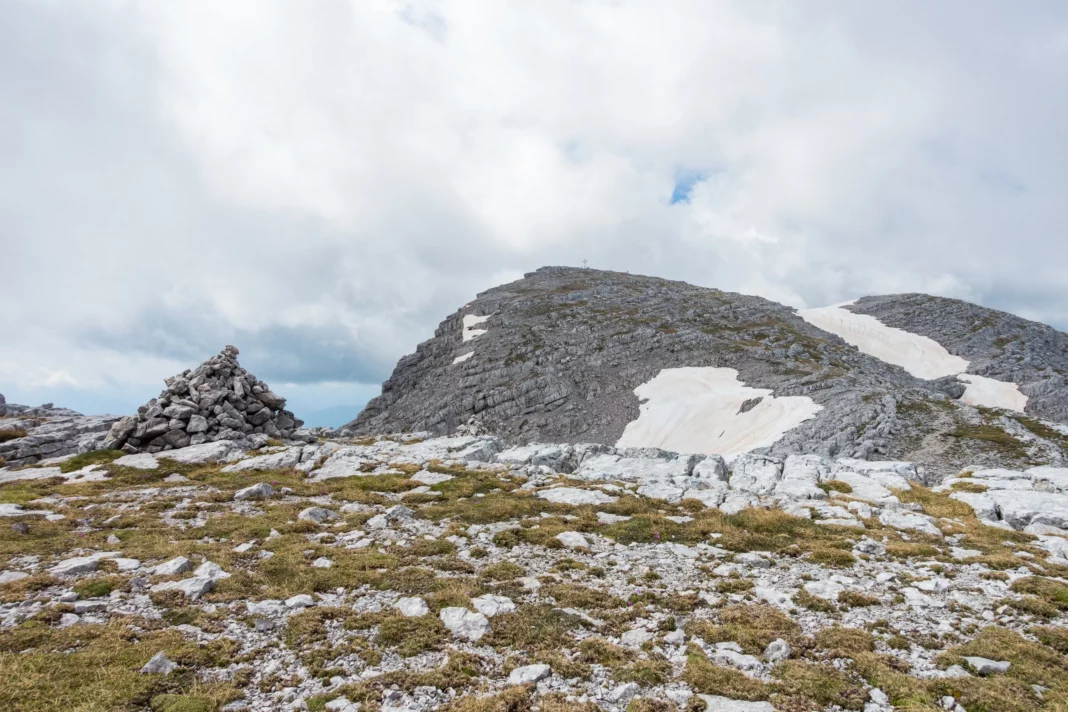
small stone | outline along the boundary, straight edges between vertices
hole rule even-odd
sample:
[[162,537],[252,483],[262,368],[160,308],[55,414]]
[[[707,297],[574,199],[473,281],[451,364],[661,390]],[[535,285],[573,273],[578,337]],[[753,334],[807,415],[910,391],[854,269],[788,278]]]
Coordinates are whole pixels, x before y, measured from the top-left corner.
[[558,534],[555,538],[568,548],[589,548],[589,543],[585,536],[579,532],[569,531]]
[[979,675],[984,676],[994,674],[1002,674],[1008,672],[1011,666],[1010,661],[996,661],[981,657],[964,657],[964,659],[971,668]]
[[312,562],[311,566],[315,568],[324,569],[331,568],[333,565],[333,561],[326,557],[319,557]]
[[685,644],[685,632],[681,629],[677,629],[664,635],[664,641],[666,644],[678,646]]
[[775,708],[769,702],[751,702],[736,700],[725,697],[714,695],[705,695],[701,694],[696,696],[703,701],[706,705],[707,712],[775,712]]
[[419,597],[406,597],[398,600],[394,605],[405,617],[423,617],[429,613],[429,608],[425,600]]
[[510,598],[491,594],[487,594],[482,596],[472,599],[472,604],[477,610],[488,618],[491,618],[502,613],[511,613],[516,610],[516,606]]
[[634,682],[630,682],[618,686],[608,693],[607,697],[610,702],[619,704],[631,698],[639,692],[640,686]]
[[811,595],[821,598],[833,601],[837,600],[840,593],[844,590],[843,586],[833,581],[827,580],[805,583],[804,590]]
[[639,647],[644,643],[653,639],[653,633],[641,628],[637,628],[624,632],[620,639],[623,644],[632,647]]
[[28,573],[16,571],[4,571],[0,573],[0,585],[9,583],[29,577]]
[[11,526],[12,531],[18,534],[24,535],[29,533],[30,529],[29,525],[25,522],[16,522]]
[[298,519],[305,521],[310,521],[314,523],[321,524],[328,521],[339,519],[340,515],[334,511],[318,507],[310,507],[301,511],[298,515]]
[[472,612],[465,608],[459,607],[447,607],[440,611],[439,616],[444,626],[456,636],[472,642],[477,641],[490,632],[490,626],[488,618],[481,613]]
[[871,701],[880,706],[888,707],[890,704],[888,696],[878,688],[874,688],[869,691],[869,697]]
[[768,645],[764,652],[764,657],[768,662],[773,663],[779,662],[788,659],[792,652],[791,646],[784,639],[777,639]]
[[237,491],[232,498],[236,501],[251,500],[262,500],[274,496],[275,491],[269,483],[263,482]]
[[539,498],[551,502],[575,506],[588,505],[599,505],[617,502],[618,498],[611,496],[600,490],[584,489],[569,487],[558,487],[540,491],[535,495]]
[[63,561],[49,569],[49,573],[55,576],[74,576],[86,574],[96,571],[98,567],[98,559],[91,557],[76,557]]
[[171,581],[158,584],[152,587],[152,591],[159,591],[178,590],[192,600],[196,600],[206,593],[214,589],[216,581],[212,578],[204,577],[192,577],[192,578],[176,581]]
[[734,560],[739,563],[756,568],[769,568],[772,563],[759,553],[755,552],[747,552],[736,555]]
[[312,597],[307,594],[299,594],[290,598],[285,601],[285,605],[289,608],[302,608],[311,607],[315,605]]
[[209,561],[207,561],[198,566],[194,572],[194,576],[208,578],[215,580],[228,578],[232,575],[223,570],[219,565]]
[[546,664],[534,664],[516,668],[511,671],[507,680],[507,684],[512,685],[519,685],[535,683],[550,676],[551,672],[551,667]]
[[155,575],[175,575],[189,571],[191,568],[191,562],[185,557],[180,556],[156,566],[150,572]]
[[139,671],[143,674],[161,674],[166,675],[178,668],[178,665],[168,659],[164,652],[160,651],[155,654]]

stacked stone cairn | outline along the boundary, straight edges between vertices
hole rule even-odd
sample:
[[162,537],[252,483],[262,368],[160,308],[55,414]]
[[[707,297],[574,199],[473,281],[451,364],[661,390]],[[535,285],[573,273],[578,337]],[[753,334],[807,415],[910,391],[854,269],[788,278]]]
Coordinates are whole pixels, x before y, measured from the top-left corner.
[[103,447],[109,449],[121,449],[127,452],[157,452],[222,440],[249,440],[266,442],[267,438],[290,439],[304,423],[284,408],[286,399],[272,392],[269,386],[241,367],[237,360],[238,348],[227,345],[222,352],[197,367],[165,380],[167,387],[160,395],[139,408],[137,416],[127,416],[116,422],[110,431]]

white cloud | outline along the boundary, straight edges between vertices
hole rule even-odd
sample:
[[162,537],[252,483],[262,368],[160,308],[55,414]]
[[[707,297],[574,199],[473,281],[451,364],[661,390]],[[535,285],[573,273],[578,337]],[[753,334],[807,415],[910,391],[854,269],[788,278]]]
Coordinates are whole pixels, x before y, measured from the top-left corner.
[[[482,290],[543,264],[582,263],[756,293],[797,306],[829,304],[868,293],[928,291],[966,298],[1068,325],[1066,210],[1068,154],[1061,123],[1068,99],[1064,52],[1068,13],[1059,3],[1015,7],[953,3],[757,3],[739,0],[479,2],[473,0],[276,2],[264,0],[36,3],[20,0],[0,9],[0,221],[8,290],[29,297],[0,310],[1,333],[15,334],[0,356],[15,366],[0,373],[0,390],[32,392],[36,365],[67,375],[89,394],[121,381],[138,393],[236,339],[263,378],[300,383],[378,380],[444,316]],[[700,174],[687,202],[669,204],[677,175]]]

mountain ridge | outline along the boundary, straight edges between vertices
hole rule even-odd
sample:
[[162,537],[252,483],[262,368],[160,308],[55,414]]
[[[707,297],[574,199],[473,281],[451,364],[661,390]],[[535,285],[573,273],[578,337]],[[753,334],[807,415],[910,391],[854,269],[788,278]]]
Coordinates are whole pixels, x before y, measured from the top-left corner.
[[[441,322],[434,335],[401,360],[381,392],[342,432],[362,435],[420,430],[443,435],[473,419],[512,443],[583,441],[616,444],[644,407],[634,391],[670,368],[731,368],[738,372],[739,386],[768,391],[767,398],[807,397],[821,408],[817,414],[788,429],[779,440],[756,451],[779,455],[807,452],[829,456],[916,458],[948,472],[977,455],[981,461],[993,442],[951,436],[976,428],[997,428],[1007,433],[1037,437],[1035,458],[1057,463],[1064,457],[1058,438],[1044,439],[1009,416],[966,406],[959,401],[969,385],[955,374],[929,381],[856,349],[839,336],[807,323],[795,309],[762,298],[640,275],[567,267],[546,267],[482,293]],[[947,322],[953,348],[970,356],[968,369],[995,376],[1015,375],[1028,395],[1021,419],[1064,420],[1067,389],[1060,371],[1068,371],[1068,358],[1058,345],[1068,337],[1044,325],[952,299],[948,309],[937,297],[911,294],[861,298],[847,309],[854,313],[884,316],[889,327],[907,326],[911,314],[920,325],[918,336],[936,332],[939,315]],[[972,334],[966,324],[985,320],[990,323]],[[465,317],[478,317],[477,329],[464,326]]]

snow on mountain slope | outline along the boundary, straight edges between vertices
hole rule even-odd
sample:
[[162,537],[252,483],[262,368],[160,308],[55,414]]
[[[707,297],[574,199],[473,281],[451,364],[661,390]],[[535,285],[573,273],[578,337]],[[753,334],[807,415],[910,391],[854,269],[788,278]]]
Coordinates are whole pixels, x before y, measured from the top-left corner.
[[953,355],[934,340],[899,329],[886,326],[873,317],[848,311],[842,307],[854,302],[846,302],[841,304],[812,309],[798,310],[798,314],[806,321],[824,330],[837,335],[862,352],[903,368],[911,374],[919,378],[930,380],[964,372],[970,363],[966,360]]
[[823,409],[806,396],[774,397],[770,389],[751,388],[738,379],[738,371],[731,368],[700,367],[664,368],[656,377],[634,389],[641,402],[639,417],[626,426],[616,447],[655,447],[672,451],[724,456],[729,459],[754,449],[773,445],[787,432]]
[[[479,316],[468,314],[463,317],[462,324],[462,342],[466,343],[486,333],[489,330],[475,328],[489,319],[491,315]],[[452,362],[453,365],[462,363],[474,356],[474,352],[472,351],[460,355],[454,358]]]
[[994,407],[1017,411],[1024,412],[1028,397],[1021,393],[1017,384],[1000,381],[987,377],[970,374],[958,374],[958,380],[966,383],[966,389],[961,401],[973,406]]
[[835,334],[862,352],[903,368],[916,377],[929,380],[955,375],[967,385],[962,400],[969,405],[1000,408],[1023,412],[1028,398],[1021,393],[1017,384],[965,373],[970,361],[949,353],[947,349],[933,339],[884,324],[874,317],[844,309],[854,301],[820,308],[797,310],[800,317],[814,326]]

